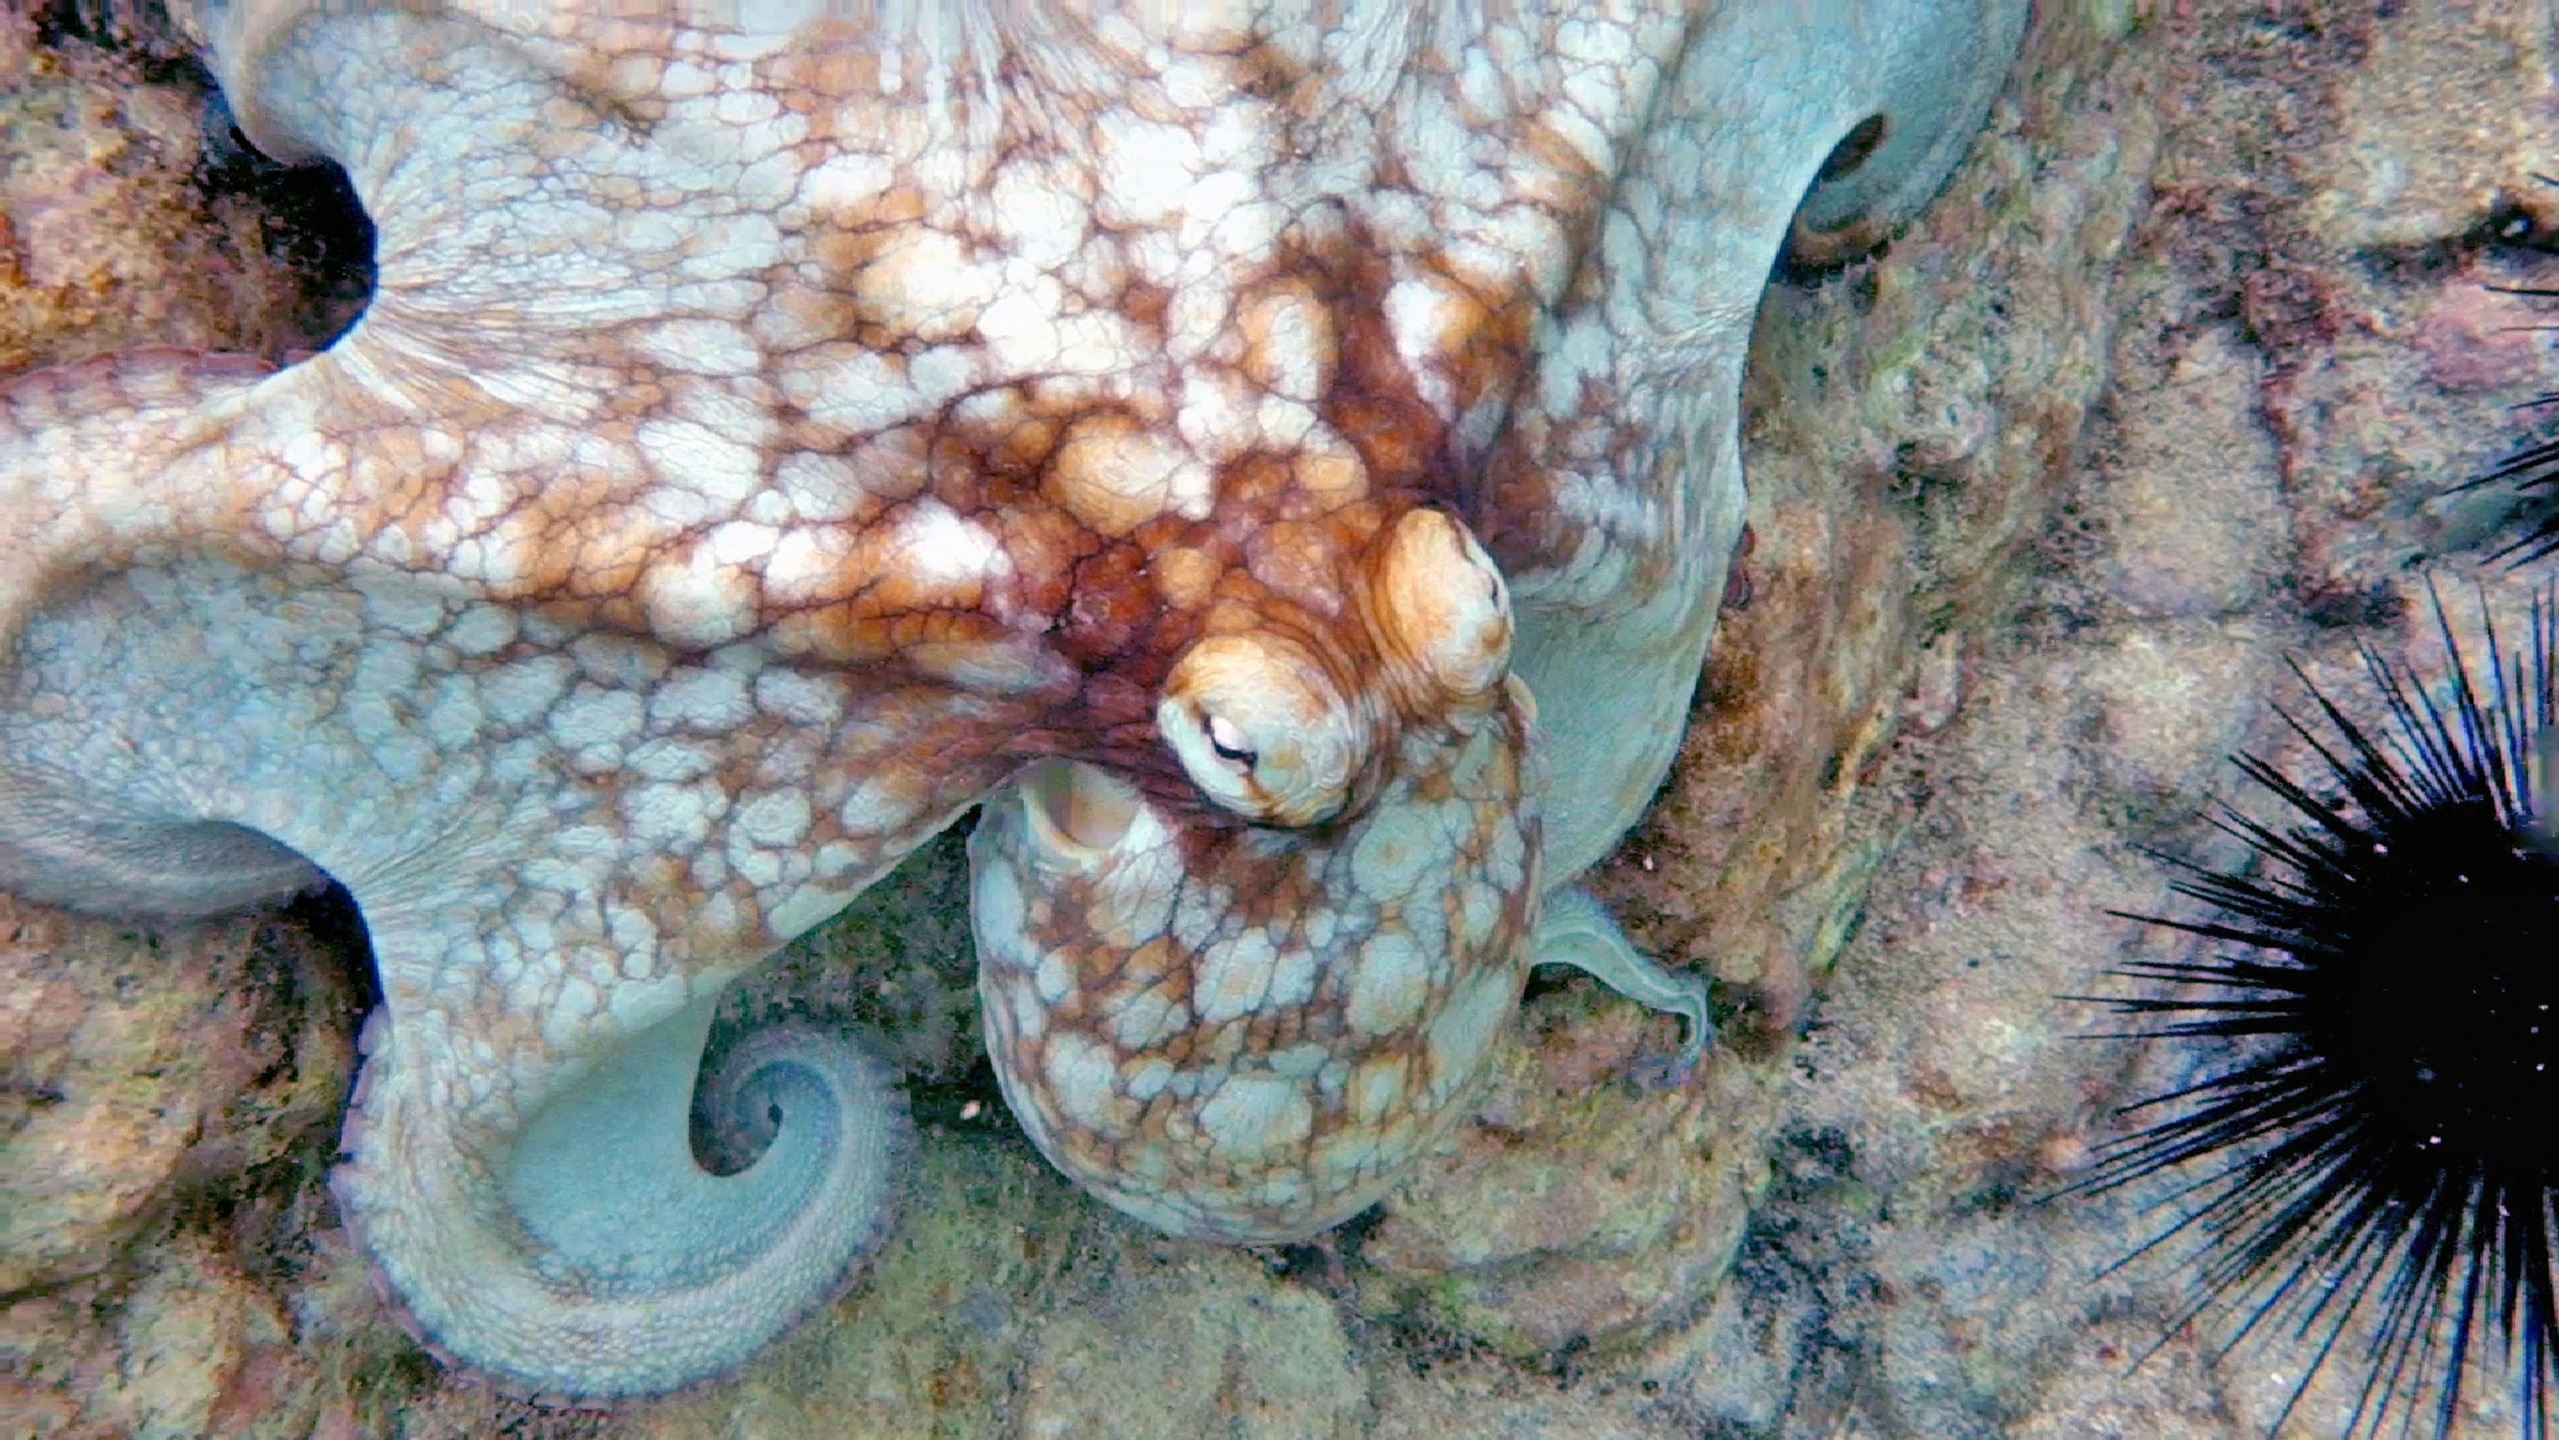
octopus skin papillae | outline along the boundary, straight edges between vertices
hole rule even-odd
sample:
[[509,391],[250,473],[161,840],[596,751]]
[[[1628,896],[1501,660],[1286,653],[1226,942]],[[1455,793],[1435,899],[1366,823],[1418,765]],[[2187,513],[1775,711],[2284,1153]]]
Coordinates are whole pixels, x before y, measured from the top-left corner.
[[853,1036],[798,1022],[753,1036],[699,1083],[763,1151],[733,1175],[698,1165],[687,1135],[705,1037],[721,990],[975,805],[972,908],[988,1049],[1012,1111],[1049,1160],[1112,1205],[1171,1234],[1238,1243],[1306,1237],[1373,1204],[1461,1115],[1533,962],[1567,961],[1687,1021],[1692,1062],[1709,1036],[1703,980],[1640,957],[1576,880],[1633,824],[1671,764],[1742,520],[1737,391],[1757,300],[1783,244],[1849,255],[1916,213],[1962,153],[2016,53],[2023,0],[1585,7],[884,7],[868,22],[805,6],[351,5],[242,0],[204,12],[209,64],[244,135],[272,157],[339,163],[377,227],[378,287],[357,325],[292,366],[166,349],[127,353],[0,380],[0,889],[101,914],[194,917],[339,881],[362,910],[382,988],[332,1188],[409,1320],[444,1359],[524,1393],[593,1402],[678,1388],[732,1368],[838,1292],[878,1240],[908,1129],[895,1073]]

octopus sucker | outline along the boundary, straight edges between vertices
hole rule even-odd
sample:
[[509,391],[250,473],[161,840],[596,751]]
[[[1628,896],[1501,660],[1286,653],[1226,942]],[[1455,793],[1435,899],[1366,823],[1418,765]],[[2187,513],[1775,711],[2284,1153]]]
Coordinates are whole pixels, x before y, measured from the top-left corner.
[[[1144,6],[1105,21],[1033,4],[1001,31],[976,10],[844,18],[824,7],[237,2],[198,14],[231,115],[269,155],[339,163],[379,234],[371,308],[327,350],[284,366],[160,349],[0,379],[0,889],[108,915],[197,917],[339,881],[365,917],[381,987],[334,1185],[346,1222],[435,1353],[525,1394],[590,1403],[683,1388],[730,1370],[839,1293],[884,1232],[910,1136],[894,1073],[861,1039],[802,1019],[748,1037],[701,1078],[706,1030],[724,989],[981,801],[970,857],[986,1040],[1013,1112],[1053,1162],[1106,1202],[1172,1233],[1238,1243],[1312,1235],[1385,1196],[1466,1113],[1534,962],[1572,963],[1686,1022],[1685,1071],[1712,1038],[1704,978],[1643,956],[1577,881],[1637,819],[1674,755],[1743,513],[1736,393],[1753,307],[1781,248],[1888,234],[1933,194],[1996,92],[2025,20],[2022,0],[1648,7],[1563,34],[1552,17],[1453,5],[1425,24],[1340,13],[1358,63],[1330,74],[1302,16],[1270,12],[1233,34]],[[726,1127],[717,1164],[691,1150],[697,1106]],[[1474,49],[1522,58],[1482,90]]]

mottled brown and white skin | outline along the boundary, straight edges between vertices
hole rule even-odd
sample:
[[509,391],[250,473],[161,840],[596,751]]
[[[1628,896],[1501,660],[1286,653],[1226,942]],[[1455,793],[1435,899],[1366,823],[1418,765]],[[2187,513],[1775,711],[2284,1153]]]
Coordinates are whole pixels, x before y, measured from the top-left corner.
[[735,1365],[836,1290],[876,1239],[907,1132],[893,1076],[853,1038],[800,1024],[748,1042],[705,1084],[765,1149],[736,1175],[706,1173],[685,1141],[703,1041],[720,989],[981,800],[974,907],[990,1048],[1015,1113],[1053,1161],[1113,1204],[1176,1233],[1245,1241],[1309,1234],[1370,1204],[1455,1118],[1535,959],[1576,962],[1707,1034],[1703,984],[1642,959],[1572,880],[1630,825],[1669,765],[1740,519],[1735,393],[1757,296],[1801,200],[1805,243],[1850,246],[1924,203],[1984,110],[2016,41],[2023,5],[1876,0],[1611,12],[1451,6],[988,8],[475,4],[371,7],[241,0],[206,12],[215,72],[245,133],[269,154],[341,163],[377,226],[378,290],[359,324],[288,369],[168,350],[115,356],[0,384],[0,887],[109,914],[202,915],[336,878],[363,909],[382,983],[336,1192],[410,1317],[440,1351],[524,1391],[593,1399],[673,1389]]

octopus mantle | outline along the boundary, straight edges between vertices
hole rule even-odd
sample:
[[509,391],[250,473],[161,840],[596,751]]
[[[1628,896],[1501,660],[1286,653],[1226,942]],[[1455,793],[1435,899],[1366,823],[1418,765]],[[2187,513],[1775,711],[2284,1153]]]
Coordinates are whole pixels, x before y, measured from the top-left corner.
[[[0,385],[0,887],[101,913],[198,916],[337,879],[361,906],[382,980],[335,1189],[421,1333],[447,1355],[529,1392],[595,1398],[667,1390],[734,1366],[836,1291],[876,1241],[908,1130],[894,1075],[854,1037],[799,1023],[760,1034],[696,1076],[720,990],[975,804],[973,915],[990,1052],[1016,1116],[1050,1159],[1109,1202],[1173,1233],[1240,1242],[1311,1234],[1368,1206],[1458,1117],[1532,961],[1574,962],[1709,1036],[1702,982],[1643,959],[1573,881],[1630,826],[1669,767],[1741,521],[1736,392],[1758,293],[1792,227],[1800,255],[1851,254],[1925,203],[1981,118],[2016,45],[2024,7],[1898,0],[1479,15],[1470,7],[1066,14],[860,24],[792,3],[628,18],[617,5],[335,6],[243,0],[207,13],[212,63],[243,131],[269,154],[341,164],[377,225],[378,289],[357,326],[290,368],[169,350],[116,355]],[[696,1092],[761,1153],[734,1175],[697,1165],[686,1136]]]

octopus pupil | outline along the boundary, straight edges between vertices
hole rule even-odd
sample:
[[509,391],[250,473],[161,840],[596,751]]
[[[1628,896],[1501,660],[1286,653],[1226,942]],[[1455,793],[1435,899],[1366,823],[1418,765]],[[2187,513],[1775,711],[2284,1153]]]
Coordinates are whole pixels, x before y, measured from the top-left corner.
[[1202,727],[1214,752],[1221,760],[1248,768],[1258,760],[1257,752],[1246,745],[1231,723],[1221,717],[1210,716],[1203,718]]

